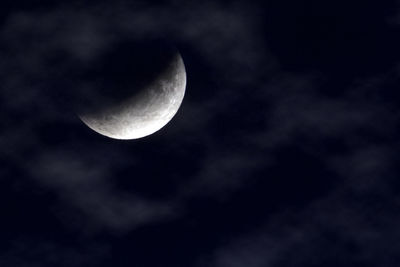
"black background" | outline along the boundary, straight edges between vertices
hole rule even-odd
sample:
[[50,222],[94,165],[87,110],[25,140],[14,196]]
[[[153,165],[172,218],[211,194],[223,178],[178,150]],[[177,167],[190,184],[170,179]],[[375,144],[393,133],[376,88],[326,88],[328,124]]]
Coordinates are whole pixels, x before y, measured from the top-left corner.
[[[0,28],[0,206],[0,267],[30,266],[151,266],[248,267],[281,266],[398,266],[400,205],[399,162],[399,30],[400,16],[399,3],[395,1],[273,1],[193,2],[176,0],[147,3],[143,1],[84,2],[26,1],[2,2]],[[79,121],[72,104],[78,93],[88,90],[88,84],[101,86],[109,90],[126,90],[137,85],[137,72],[146,77],[162,50],[159,46],[128,46],[131,40],[166,40],[178,48],[185,63],[187,74],[186,94],[180,110],[169,124],[151,136],[131,141],[114,140],[95,133]]]

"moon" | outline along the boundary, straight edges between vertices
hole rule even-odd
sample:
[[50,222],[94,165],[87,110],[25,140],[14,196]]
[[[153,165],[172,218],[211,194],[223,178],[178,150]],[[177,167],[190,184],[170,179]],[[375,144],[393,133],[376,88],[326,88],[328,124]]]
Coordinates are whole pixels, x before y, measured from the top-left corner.
[[[149,81],[144,85],[140,85],[141,88],[129,88],[129,83],[124,83],[124,99],[119,99],[119,101],[108,101],[102,96],[91,96],[90,102],[97,102],[101,103],[94,109],[88,109],[78,113],[79,118],[90,128],[98,133],[111,138],[125,140],[141,138],[152,134],[164,127],[174,116],[177,112],[183,100],[186,87],[186,72],[183,60],[179,52],[176,51],[158,72],[151,81]],[[114,85],[110,84],[108,86],[112,87]],[[107,89],[112,92],[112,88]]]

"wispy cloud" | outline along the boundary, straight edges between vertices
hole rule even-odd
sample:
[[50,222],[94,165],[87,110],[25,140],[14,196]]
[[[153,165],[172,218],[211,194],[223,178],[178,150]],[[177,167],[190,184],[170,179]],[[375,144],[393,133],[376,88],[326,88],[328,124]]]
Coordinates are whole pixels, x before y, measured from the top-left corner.
[[98,265],[106,258],[109,251],[108,247],[94,243],[86,243],[84,247],[81,243],[74,246],[63,245],[53,241],[48,241],[37,239],[34,243],[29,239],[24,239],[16,239],[0,254],[0,264],[5,267],[13,267],[17,266],[30,267],[36,267],[56,265],[62,267],[75,267],[87,265]]
[[245,266],[249,267],[270,266],[319,266],[323,264],[347,266],[373,264],[377,266],[396,266],[398,261],[396,241],[400,233],[396,224],[399,217],[396,211],[400,204],[397,190],[391,188],[395,164],[391,155],[393,149],[385,147],[371,147],[365,150],[360,148],[356,153],[343,156],[340,162],[333,160],[331,168],[340,172],[340,177],[345,177],[334,190],[300,208],[291,208],[275,212],[259,229],[249,229],[247,233],[229,237],[230,241],[215,250],[212,259],[206,260],[206,266]]
[[[399,235],[395,225],[378,216],[383,213],[398,219],[394,211],[398,208],[397,192],[391,191],[388,170],[392,169],[393,150],[399,148],[389,136],[395,132],[398,113],[394,107],[373,97],[349,93],[339,99],[320,94],[321,85],[316,76],[287,73],[279,68],[279,62],[269,53],[268,46],[260,36],[258,20],[251,16],[251,7],[238,5],[224,6],[209,2],[196,5],[179,5],[171,7],[150,7],[138,5],[113,7],[99,5],[83,10],[65,6],[48,12],[22,12],[11,15],[1,31],[1,39],[5,57],[0,63],[2,121],[8,123],[1,134],[0,145],[2,154],[16,162],[30,179],[58,194],[64,203],[73,207],[75,213],[83,213],[91,228],[104,229],[114,232],[128,232],[148,223],[159,222],[180,214],[180,209],[185,207],[185,199],[196,196],[228,198],[251,179],[254,172],[260,169],[267,171],[276,164],[276,152],[286,146],[294,145],[318,157],[338,178],[333,189],[324,196],[316,197],[302,209],[278,212],[265,222],[263,227],[231,238],[228,243],[215,249],[215,257],[208,263],[212,266],[300,266],[309,263],[316,265],[339,254],[357,262],[373,262],[379,252],[378,245],[385,249],[388,256],[387,266],[391,266],[389,258],[396,258],[394,240]],[[133,192],[123,192],[116,187],[114,179],[143,179],[143,173],[120,177],[129,169],[134,169],[141,155],[140,145],[125,148],[114,142],[107,144],[99,139],[87,143],[83,132],[66,134],[63,141],[55,144],[40,130],[43,126],[48,132],[54,122],[61,122],[66,130],[69,126],[78,128],[79,120],[59,106],[58,91],[52,86],[85,86],[67,80],[76,64],[88,64],[114,42],[129,35],[142,36],[161,36],[169,38],[179,46],[191,48],[181,52],[197,54],[209,72],[217,77],[203,77],[201,71],[191,74],[191,66],[187,64],[188,80],[187,95],[178,117],[163,135],[152,140],[159,145],[155,153],[162,151],[182,155],[192,155],[199,169],[188,174],[180,174],[177,190],[164,200],[148,198]],[[325,140],[336,140],[341,145],[352,148],[352,152],[325,151]],[[385,79],[378,78],[372,85],[377,88],[385,88]],[[329,240],[331,231],[338,233],[339,240]],[[369,138],[378,138],[374,146],[369,146]],[[382,187],[375,197],[373,193],[377,187]],[[364,87],[357,88],[357,92],[370,85],[366,81]],[[355,88],[353,84],[347,84],[349,91]],[[207,92],[206,97],[198,97],[203,91]],[[350,255],[347,250],[357,250]]]

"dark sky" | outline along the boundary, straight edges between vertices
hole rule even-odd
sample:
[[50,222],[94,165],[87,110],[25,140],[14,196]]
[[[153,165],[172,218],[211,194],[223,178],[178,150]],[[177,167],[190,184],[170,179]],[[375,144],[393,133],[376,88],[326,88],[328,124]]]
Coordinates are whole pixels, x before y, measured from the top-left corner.
[[[282,0],[217,2],[213,1],[161,1],[151,4],[147,1],[118,1],[61,2],[59,1],[5,1],[0,4],[0,267],[7,267],[290,267],[371,266],[400,267],[400,161],[400,80],[400,1],[310,1]],[[178,48],[186,65],[187,83],[185,98],[179,111],[169,124],[151,136],[129,141],[110,139],[91,130],[79,120],[71,103],[93,83],[110,89],[129,88],[129,80],[134,84],[138,76],[127,71],[131,68],[147,74],[145,54],[150,54],[148,63],[156,63],[159,51],[152,53],[152,46],[130,46],[130,40],[150,42],[166,41]],[[127,79],[121,82],[121,71]]]

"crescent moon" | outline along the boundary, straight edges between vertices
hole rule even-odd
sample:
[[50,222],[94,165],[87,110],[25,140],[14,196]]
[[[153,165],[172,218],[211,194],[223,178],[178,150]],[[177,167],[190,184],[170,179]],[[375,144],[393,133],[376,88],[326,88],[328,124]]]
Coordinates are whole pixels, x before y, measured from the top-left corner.
[[99,111],[93,112],[85,112],[77,116],[90,128],[98,133],[111,138],[124,140],[141,138],[152,134],[164,127],[174,116],[177,112],[183,100],[186,86],[186,72],[183,60],[178,51],[167,66],[155,79],[138,93],[131,96],[119,103],[103,108]]

